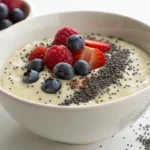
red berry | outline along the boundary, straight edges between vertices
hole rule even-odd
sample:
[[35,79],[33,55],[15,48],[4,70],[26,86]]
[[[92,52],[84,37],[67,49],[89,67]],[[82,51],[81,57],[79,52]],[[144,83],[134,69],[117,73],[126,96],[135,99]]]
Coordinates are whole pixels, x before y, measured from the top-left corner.
[[59,63],[61,62],[65,62],[69,64],[72,64],[73,60],[72,54],[68,49],[67,47],[62,45],[60,46],[55,45],[51,47],[48,51],[44,60],[45,65],[51,70],[53,70],[54,66]]
[[65,27],[61,29],[56,33],[53,43],[53,45],[66,45],[67,40],[71,35],[78,34],[78,32],[74,29],[70,27]]
[[93,70],[100,67],[104,65],[106,61],[104,54],[98,49],[97,48],[93,48],[87,47],[85,46],[83,49],[77,52],[72,52],[74,61],[73,62],[74,65],[78,60],[84,60],[89,63],[89,64],[91,68],[91,70]]
[[47,49],[43,46],[38,46],[40,47],[36,47],[30,54],[29,57],[29,61],[36,59],[36,58],[44,60],[45,56],[47,52]]
[[85,45],[89,47],[96,48],[97,48],[103,52],[105,53],[106,52],[110,50],[112,46],[110,46],[112,45],[104,42],[93,40],[85,40]]
[[15,8],[21,8],[23,3],[23,0],[2,0],[2,2],[6,4],[10,10],[13,10]]

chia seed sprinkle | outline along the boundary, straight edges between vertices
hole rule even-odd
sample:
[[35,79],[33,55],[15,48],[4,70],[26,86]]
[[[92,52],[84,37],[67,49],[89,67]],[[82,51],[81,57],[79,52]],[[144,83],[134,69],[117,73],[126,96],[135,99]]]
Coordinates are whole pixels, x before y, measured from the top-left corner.
[[[104,89],[106,89],[107,88],[107,92],[111,90],[108,88],[111,84],[116,84],[121,86],[123,84],[121,84],[119,79],[123,78],[123,73],[125,72],[127,65],[130,65],[130,63],[128,60],[130,53],[131,52],[127,49],[125,49],[121,50],[119,46],[118,48],[116,45],[113,45],[112,50],[108,53],[111,54],[111,58],[107,53],[106,56],[107,61],[104,67],[99,69],[96,75],[92,76],[92,79],[88,81],[87,85],[80,90],[80,92],[75,92],[73,96],[69,99],[65,99],[64,102],[60,103],[60,105],[69,105],[73,103],[77,104],[90,101],[96,97],[100,92],[103,93],[104,93]],[[83,94],[80,94],[81,93]]]

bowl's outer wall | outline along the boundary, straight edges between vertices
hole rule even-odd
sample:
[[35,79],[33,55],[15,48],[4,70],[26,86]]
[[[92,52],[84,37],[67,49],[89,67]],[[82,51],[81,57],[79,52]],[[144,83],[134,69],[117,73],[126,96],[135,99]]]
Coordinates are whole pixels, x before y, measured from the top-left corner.
[[[150,88],[149,87],[137,93],[120,100],[92,107],[79,108],[68,109],[59,107],[59,108],[35,105],[21,101],[11,97],[2,90],[0,90],[1,94],[0,101],[2,105],[5,109],[12,117],[26,128],[31,131],[37,134],[50,139],[54,140],[68,143],[81,144],[85,144],[95,142],[106,138],[111,136],[119,131],[131,122],[136,120],[147,108],[149,105],[150,94],[149,93]],[[143,24],[125,17],[120,16],[111,14],[95,12],[74,12],[70,13],[54,14],[36,18],[32,20],[29,20],[14,26],[3,32],[0,36],[0,70],[2,70],[4,63],[9,56],[17,49],[21,48],[26,43],[48,37],[53,37],[58,29],[64,26],[71,26],[77,29],[80,33],[89,32],[100,33],[104,35],[111,35],[119,37],[131,42],[138,46],[142,48],[148,53],[150,52],[149,48],[150,44],[149,40],[150,38],[150,28]]]

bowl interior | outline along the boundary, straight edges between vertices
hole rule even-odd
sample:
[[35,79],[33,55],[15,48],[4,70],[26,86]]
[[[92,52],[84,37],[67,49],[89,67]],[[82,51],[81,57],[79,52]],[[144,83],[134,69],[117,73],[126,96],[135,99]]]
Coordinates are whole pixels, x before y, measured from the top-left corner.
[[65,26],[70,26],[77,29],[81,34],[87,32],[99,33],[103,35],[120,37],[127,41],[128,41],[138,46],[148,53],[150,53],[150,48],[149,50],[150,44],[149,40],[150,38],[150,28],[146,25],[144,24],[129,18],[113,14],[98,12],[88,12],[82,11],[84,12],[70,12],[53,14],[42,16],[28,20],[22,22],[11,27],[0,34],[0,44],[1,42],[0,51],[1,55],[0,56],[0,73],[6,60],[14,51],[22,47],[23,45],[28,43],[32,41],[39,40],[44,38],[53,37],[57,31],[59,29]]

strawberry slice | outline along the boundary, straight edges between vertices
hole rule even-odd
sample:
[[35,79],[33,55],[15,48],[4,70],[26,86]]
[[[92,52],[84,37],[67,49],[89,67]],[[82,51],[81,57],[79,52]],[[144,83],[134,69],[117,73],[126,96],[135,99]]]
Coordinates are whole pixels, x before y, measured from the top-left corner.
[[103,53],[108,52],[111,48],[112,47],[111,44],[106,43],[101,41],[91,40],[85,40],[85,45],[93,48],[97,48],[103,52]]
[[88,62],[91,67],[91,70],[93,70],[100,67],[104,65],[106,61],[104,54],[98,49],[96,48],[91,48],[86,46],[81,50],[76,52],[72,52],[74,60],[73,63],[74,64],[79,60],[84,60]]

